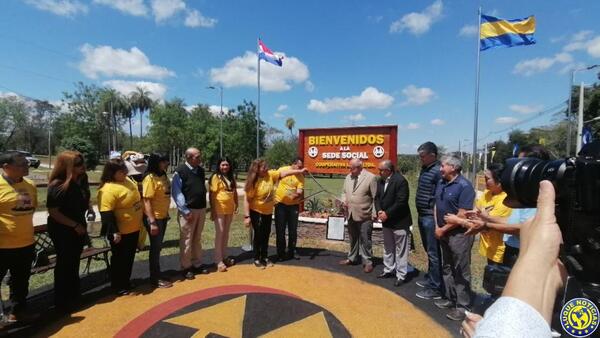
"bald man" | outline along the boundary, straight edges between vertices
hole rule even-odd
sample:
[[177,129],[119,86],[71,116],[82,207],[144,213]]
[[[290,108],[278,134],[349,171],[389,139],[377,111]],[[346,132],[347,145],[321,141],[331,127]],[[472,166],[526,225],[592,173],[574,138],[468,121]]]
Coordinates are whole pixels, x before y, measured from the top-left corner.
[[358,264],[361,259],[365,273],[369,273],[373,271],[372,255],[372,231],[373,225],[372,220],[376,215],[374,204],[377,188],[377,183],[375,175],[363,169],[363,162],[357,159],[350,160],[350,172],[345,179],[343,189],[343,194],[346,210],[347,208],[348,230],[350,241],[350,250],[348,254],[348,258],[339,262],[341,265],[353,265]]
[[179,166],[174,173],[172,183],[172,196],[178,208],[178,212],[180,231],[180,264],[184,278],[189,279],[194,279],[195,271],[205,273],[206,271],[202,269],[201,257],[202,253],[201,237],[205,221],[206,199],[205,172],[201,165],[201,153],[199,149],[195,148],[188,148],[185,153],[185,163]]

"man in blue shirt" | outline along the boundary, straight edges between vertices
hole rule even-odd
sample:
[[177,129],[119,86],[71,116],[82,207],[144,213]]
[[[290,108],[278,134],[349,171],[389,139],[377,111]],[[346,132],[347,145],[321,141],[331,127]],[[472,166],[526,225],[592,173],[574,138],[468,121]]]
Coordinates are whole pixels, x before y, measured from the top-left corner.
[[475,196],[475,192],[471,183],[461,175],[462,164],[460,159],[452,156],[442,158],[440,171],[442,178],[436,189],[435,215],[436,221],[435,237],[439,239],[442,256],[442,272],[445,289],[445,299],[441,299],[434,302],[437,307],[451,309],[447,315],[449,319],[457,321],[464,319],[466,310],[470,309],[472,292],[470,278],[471,251],[473,244],[474,236],[464,235],[465,230],[460,224],[445,223],[444,218],[445,214],[453,214],[466,218],[465,213],[473,208]]

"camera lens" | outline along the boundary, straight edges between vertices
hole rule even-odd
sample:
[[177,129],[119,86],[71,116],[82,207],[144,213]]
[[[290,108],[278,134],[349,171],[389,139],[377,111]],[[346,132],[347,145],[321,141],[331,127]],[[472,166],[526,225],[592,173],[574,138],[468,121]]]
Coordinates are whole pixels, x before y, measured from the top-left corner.
[[564,175],[566,168],[565,160],[545,161],[535,158],[511,158],[506,161],[506,166],[502,174],[501,180],[503,189],[508,195],[504,202],[505,205],[512,208],[536,208],[539,187],[539,183],[543,180],[548,180],[553,182],[558,187],[557,183],[561,180]]

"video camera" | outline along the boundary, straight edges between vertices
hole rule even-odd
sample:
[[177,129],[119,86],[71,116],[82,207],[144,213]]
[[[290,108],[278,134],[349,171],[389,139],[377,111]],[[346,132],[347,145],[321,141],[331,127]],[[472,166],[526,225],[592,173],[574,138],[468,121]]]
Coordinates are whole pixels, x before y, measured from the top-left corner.
[[512,208],[536,208],[540,180],[548,180],[553,183],[556,193],[556,209],[555,214],[563,236],[563,245],[561,249],[560,257],[571,277],[569,282],[575,284],[580,295],[594,301],[596,304],[600,303],[600,141],[595,141],[584,146],[577,157],[551,161],[546,161],[534,158],[514,158],[506,160],[506,166],[501,179],[502,186],[507,195],[504,204]]

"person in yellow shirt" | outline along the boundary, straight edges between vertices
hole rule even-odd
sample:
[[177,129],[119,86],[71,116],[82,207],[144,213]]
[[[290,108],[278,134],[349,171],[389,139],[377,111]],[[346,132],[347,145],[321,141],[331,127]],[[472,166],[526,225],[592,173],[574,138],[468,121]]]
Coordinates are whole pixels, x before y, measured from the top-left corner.
[[275,199],[275,186],[281,178],[291,175],[302,174],[308,171],[305,169],[294,169],[282,171],[274,170],[269,170],[267,162],[263,159],[257,159],[252,162],[248,172],[245,187],[244,222],[247,227],[252,226],[254,231],[253,241],[254,259],[254,264],[256,267],[263,268],[274,265],[268,258],[268,242],[271,230],[271,223]]
[[101,183],[98,193],[98,201],[102,223],[102,233],[106,234],[111,244],[112,253],[111,260],[111,286],[117,295],[127,295],[132,288],[130,278],[134,260],[139,233],[142,223],[143,213],[141,199],[136,182],[126,176],[128,171],[123,159],[113,159],[105,164],[101,179]]
[[211,211],[211,219],[215,224],[215,246],[214,253],[218,271],[223,272],[227,271],[227,268],[235,263],[233,259],[227,256],[226,252],[228,245],[229,232],[234,213],[237,213],[238,207],[238,201],[237,186],[233,172],[231,162],[228,158],[223,158],[218,161],[216,171],[209,177],[209,199]]
[[171,282],[161,277],[160,260],[160,254],[167,225],[169,218],[170,196],[170,182],[166,172],[169,165],[169,160],[168,156],[158,153],[153,153],[149,156],[147,169],[143,176],[142,187],[142,193],[146,222],[143,223],[146,230],[150,237],[150,250],[149,257],[150,279],[152,286],[156,288],[168,288],[172,286]]
[[[482,220],[481,227],[466,232],[466,234],[474,234],[480,231],[480,246],[479,251],[482,256],[486,257],[490,265],[501,265],[503,261],[505,246],[503,240],[503,233],[488,226],[488,222],[498,224],[506,224],[508,219],[512,212],[511,208],[504,206],[503,201],[507,195],[503,190],[500,180],[501,175],[504,165],[495,163],[490,165],[484,173],[486,188],[481,197],[477,199],[475,205],[477,209],[467,213],[468,221],[460,220],[460,224],[465,224],[464,226],[468,228],[472,228],[469,223],[478,222],[478,219]],[[448,215],[444,218],[453,219],[456,215]]]
[[34,239],[33,216],[37,203],[37,190],[33,182],[25,178],[29,173],[27,160],[20,152],[8,152],[0,155],[0,166],[3,170],[0,176],[0,282],[9,270],[11,277],[10,289],[10,299],[12,307],[9,311],[7,316],[8,322],[15,322],[24,320],[27,316],[25,310],[29,284],[30,271],[34,256]]
[[[299,211],[299,205],[303,195],[304,183],[304,176],[300,174],[286,176],[280,180],[275,195],[275,209],[276,241],[278,260],[283,261],[289,259],[298,259],[296,255],[297,230]],[[298,157],[294,159],[290,166],[285,166],[278,169],[278,171],[297,170],[303,168],[303,159]],[[286,227],[288,234],[287,251],[286,248]]]

